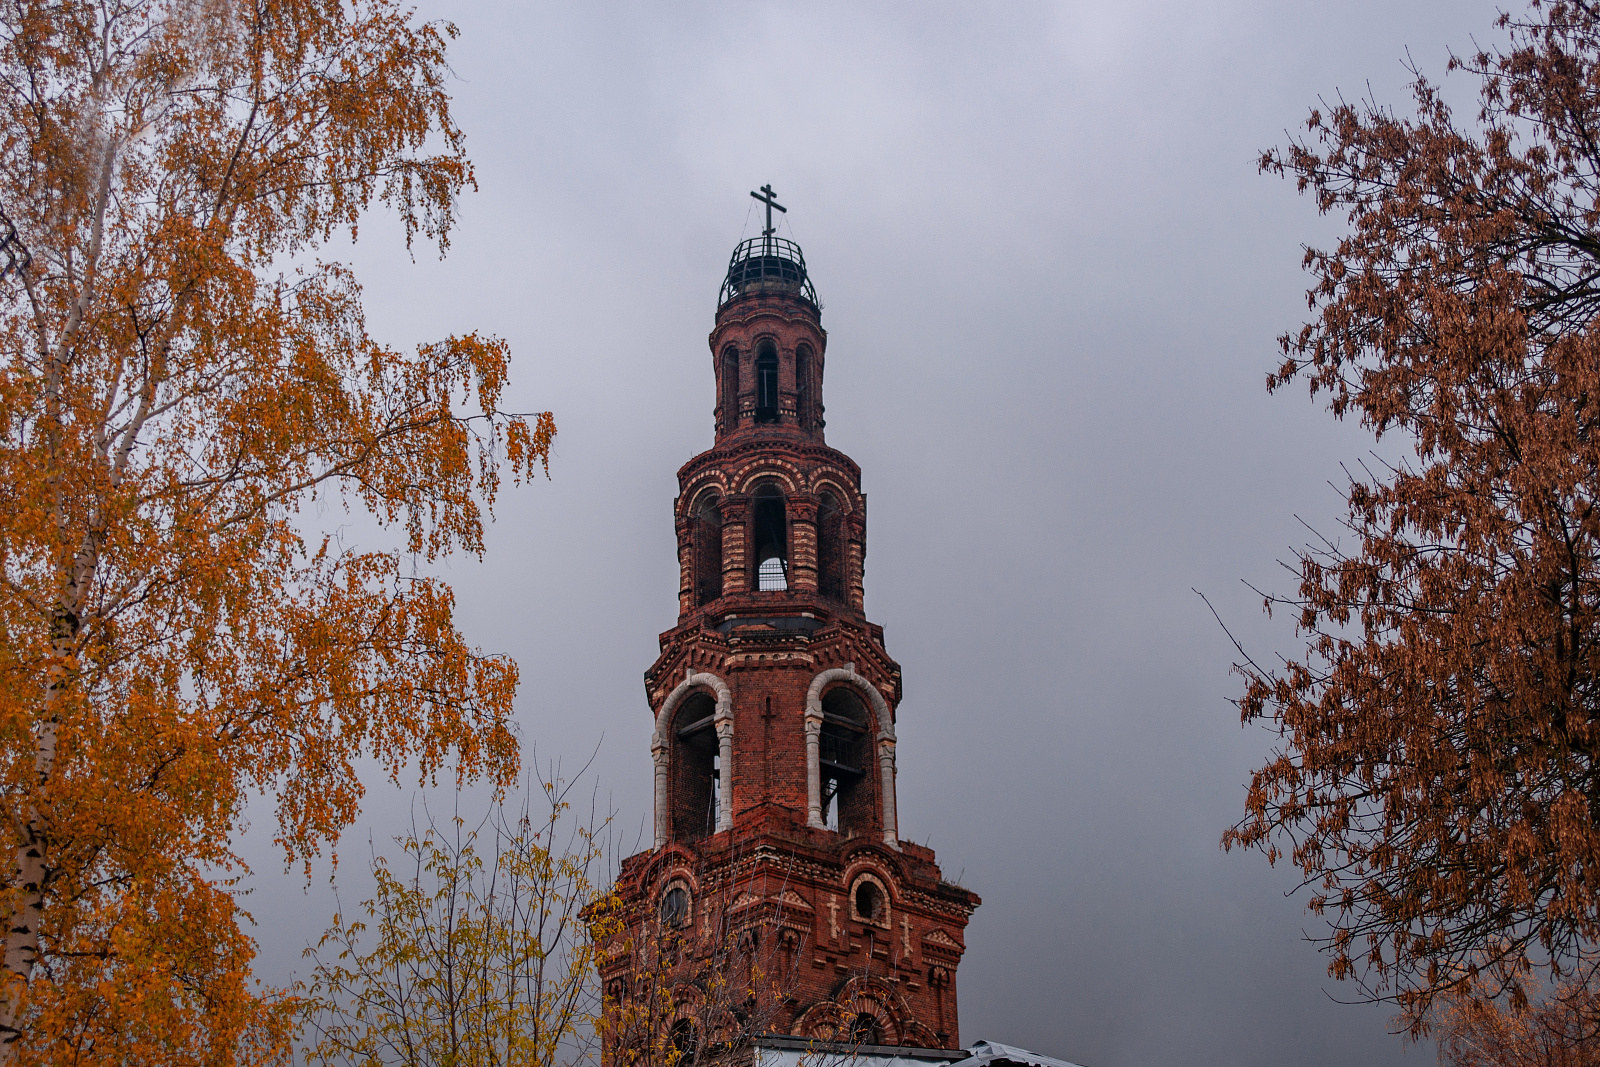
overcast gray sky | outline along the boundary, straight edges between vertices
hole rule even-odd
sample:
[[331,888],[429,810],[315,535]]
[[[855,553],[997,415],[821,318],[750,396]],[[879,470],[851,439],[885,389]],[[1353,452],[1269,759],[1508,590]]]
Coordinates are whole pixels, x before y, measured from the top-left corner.
[[[982,895],[958,977],[962,1039],[1008,1042],[1094,1066],[1429,1063],[1434,1054],[1386,1034],[1387,1009],[1336,1004],[1355,992],[1327,978],[1290,871],[1217,848],[1273,738],[1237,725],[1231,646],[1191,587],[1203,590],[1254,653],[1294,647],[1286,622],[1268,622],[1242,582],[1292,589],[1276,560],[1340,514],[1339,466],[1371,445],[1300,392],[1265,395],[1276,335],[1305,315],[1300,246],[1338,233],[1285,181],[1257,175],[1254,161],[1324,95],[1407,103],[1405,58],[1442,77],[1449,49],[1496,38],[1490,2],[558,4],[440,1],[421,11],[457,20],[455,106],[478,170],[449,258],[408,260],[394,226],[367,225],[359,246],[328,249],[358,266],[375,335],[401,346],[475,328],[513,343],[517,405],[555,411],[560,431],[550,482],[505,492],[484,563],[458,559],[447,570],[472,639],[521,662],[520,729],[541,755],[579,762],[599,743],[596,775],[631,829],[648,818],[650,717],[640,678],[677,613],[672,503],[677,466],[712,443],[713,384],[706,340],[729,251],[756,227],[747,190],[772,182],[826,307],[828,440],[861,463],[870,506],[867,607],[905,671],[898,730],[902,833],[935,848],[946,874]],[[269,858],[264,804],[252,847],[264,977],[284,981],[332,909],[321,870],[311,887]],[[346,842],[347,903],[367,838],[394,833],[414,793],[373,783],[367,821]]]

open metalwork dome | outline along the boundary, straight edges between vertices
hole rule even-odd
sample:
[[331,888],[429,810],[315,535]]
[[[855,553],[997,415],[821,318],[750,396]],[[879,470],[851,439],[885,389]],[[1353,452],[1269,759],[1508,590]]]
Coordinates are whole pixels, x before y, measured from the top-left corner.
[[719,296],[718,309],[739,297],[768,293],[792,296],[820,309],[818,299],[811,283],[800,247],[792,241],[772,236],[763,236],[742,241],[734,251]]

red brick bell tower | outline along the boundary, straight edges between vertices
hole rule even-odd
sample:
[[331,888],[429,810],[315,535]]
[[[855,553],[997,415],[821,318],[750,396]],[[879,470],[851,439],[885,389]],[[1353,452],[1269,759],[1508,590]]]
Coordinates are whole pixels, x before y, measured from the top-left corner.
[[622,914],[600,964],[608,1008],[631,1020],[606,1031],[606,1062],[648,1062],[649,1032],[668,1033],[673,1047],[713,1059],[766,1032],[871,1045],[958,1048],[956,970],[977,896],[942,879],[932,851],[897,836],[894,725],[901,698],[901,670],[885,649],[882,628],[867,621],[862,600],[867,507],[857,464],[824,442],[823,387],[827,336],[800,248],[771,229],[772,192],[764,187],[769,228],[736,248],[721,289],[710,345],[716,393],[714,445],[679,469],[675,515],[680,569],[678,624],[660,636],[661,655],[644,675],[654,725],[654,847],[623,862],[616,886]]

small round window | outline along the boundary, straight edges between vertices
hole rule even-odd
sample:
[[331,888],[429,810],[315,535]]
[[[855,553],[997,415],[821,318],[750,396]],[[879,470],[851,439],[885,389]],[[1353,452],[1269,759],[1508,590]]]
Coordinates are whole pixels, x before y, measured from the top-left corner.
[[660,904],[659,917],[662,925],[674,928],[684,927],[689,921],[690,898],[687,890],[682,885],[674,885],[663,894]]

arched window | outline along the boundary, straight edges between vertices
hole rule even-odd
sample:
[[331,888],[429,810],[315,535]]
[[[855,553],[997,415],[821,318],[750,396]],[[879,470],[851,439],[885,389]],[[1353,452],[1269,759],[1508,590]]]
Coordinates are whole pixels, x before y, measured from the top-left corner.
[[715,832],[718,807],[718,773],[719,743],[715,728],[715,701],[711,695],[702,691],[695,691],[683,699],[676,709],[672,726],[672,836],[681,842],[698,840]]
[[694,596],[696,605],[704,605],[722,596],[722,520],[719,498],[716,493],[708,491],[697,500],[691,518]]
[[722,362],[720,400],[724,425],[730,428],[737,425],[739,417],[739,401],[740,379],[739,354],[736,348],[730,346],[723,351]]
[[751,542],[753,546],[753,561],[756,568],[755,585],[756,591],[779,591],[787,589],[787,523],[785,503],[781,489],[771,483],[766,483],[755,490],[751,530]]
[[855,913],[867,920],[875,922],[879,920],[883,903],[881,891],[876,884],[870,881],[862,880],[856,887],[854,898]]
[[851,1044],[864,1045],[877,1045],[882,1043],[881,1027],[878,1021],[873,1015],[866,1013],[861,1013],[854,1016],[851,1020],[849,1030],[849,1040]]
[[778,384],[778,354],[774,344],[768,341],[762,343],[758,349],[755,368],[756,380],[756,422],[777,422],[779,405]]
[[802,427],[810,429],[814,421],[815,415],[812,409],[812,398],[814,394],[812,378],[812,353],[808,346],[802,345],[797,348],[795,368],[797,418]]
[[868,775],[870,759],[867,712],[859,697],[847,686],[838,686],[822,696],[823,721],[819,741],[823,821],[829,829],[846,834],[862,832],[872,826],[873,806],[868,789],[862,787]]
[[694,1024],[690,1019],[680,1019],[669,1030],[669,1042],[672,1050],[679,1054],[675,1062],[683,1067],[693,1064],[696,1058],[697,1042]]
[[817,524],[817,560],[819,593],[823,596],[839,600],[845,600],[845,562],[844,512],[839,500],[833,493],[825,491],[820,494]]
[[690,899],[688,891],[683,885],[676,884],[668,888],[661,898],[659,909],[659,919],[662,926],[678,930],[688,925],[690,920]]

